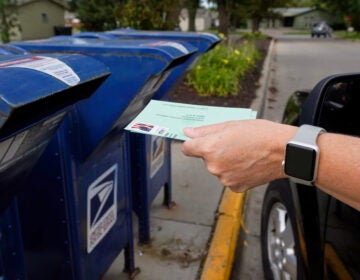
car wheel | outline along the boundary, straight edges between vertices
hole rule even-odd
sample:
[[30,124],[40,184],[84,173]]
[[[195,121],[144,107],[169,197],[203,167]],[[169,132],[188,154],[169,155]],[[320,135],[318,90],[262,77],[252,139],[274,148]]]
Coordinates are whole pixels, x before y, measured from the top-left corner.
[[295,228],[296,223],[295,218],[295,211],[292,202],[291,192],[287,180],[279,180],[271,183],[266,192],[262,208],[261,229],[261,241],[263,268],[266,279],[273,279],[277,280],[288,279],[303,279],[303,274],[302,263],[300,258],[299,241],[298,234]]

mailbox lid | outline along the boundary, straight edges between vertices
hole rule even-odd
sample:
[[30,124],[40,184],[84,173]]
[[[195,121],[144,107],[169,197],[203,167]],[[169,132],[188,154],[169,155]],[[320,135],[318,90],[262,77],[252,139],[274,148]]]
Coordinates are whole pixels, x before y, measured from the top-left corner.
[[165,40],[186,42],[191,44],[197,48],[200,53],[204,53],[208,51],[217,45],[221,40],[221,38],[215,34],[202,32],[190,32],[168,31],[147,31],[128,29],[117,29],[110,31],[106,32],[106,34],[110,34],[119,38],[128,39],[140,39]]
[[143,56],[145,55],[158,57],[158,58],[172,63],[178,60],[191,55],[197,51],[197,48],[192,45],[187,43],[181,44],[174,42],[162,40],[126,40],[110,39],[106,40],[93,38],[77,38],[72,36],[57,38],[56,36],[51,38],[40,40],[13,42],[9,45],[14,45],[25,49],[31,52],[48,51],[72,52],[76,51],[82,53],[111,53],[119,55],[132,55]]
[[13,46],[5,44],[0,44],[0,55],[13,55],[22,54],[26,54],[29,53],[25,50],[19,47],[15,46]]
[[[0,57],[0,190],[0,212],[1,214],[21,188],[26,186],[23,182],[55,133],[69,109],[78,101],[90,96],[109,74],[108,68],[103,64],[91,58],[80,55],[71,56],[67,55],[51,55],[47,56],[25,55],[5,55]],[[71,78],[72,74],[77,80],[72,79],[70,84],[66,77]],[[87,71],[80,69],[78,63],[86,67]]]
[[117,36],[110,33],[102,32],[80,32],[73,35],[71,36],[78,38],[89,38],[102,39],[106,40],[113,39],[117,39]]
[[60,110],[82,99],[89,97],[110,73],[108,68],[102,63],[89,57],[81,55],[70,55],[53,54],[49,55],[24,55],[0,56],[0,102],[0,138],[19,130],[23,129],[39,120]]
[[[112,74],[92,98],[76,106],[79,117],[81,134],[83,145],[84,156],[88,155],[103,139],[108,132],[115,127],[122,128],[135,116],[136,116],[152,97],[157,89],[165,80],[164,76],[168,75],[177,66],[192,58],[197,49],[190,44],[155,40],[109,40],[87,39],[68,37],[70,38],[51,39],[11,43],[33,52],[40,53],[58,52],[65,53],[82,53],[98,59],[107,65],[111,70]],[[101,118],[98,117],[101,111]]]

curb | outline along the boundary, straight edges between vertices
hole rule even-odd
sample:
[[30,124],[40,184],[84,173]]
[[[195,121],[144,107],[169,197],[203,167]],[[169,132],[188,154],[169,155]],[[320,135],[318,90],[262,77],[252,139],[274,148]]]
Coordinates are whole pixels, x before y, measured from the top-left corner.
[[[228,280],[231,274],[239,233],[240,226],[243,219],[243,211],[245,203],[245,197],[247,196],[247,192],[243,193],[235,193],[226,187],[222,196],[218,211],[218,216],[216,222],[213,236],[211,240],[208,253],[200,277],[201,280]],[[261,86],[257,91],[256,98],[250,107],[258,112],[258,119],[263,116],[266,100],[269,81],[270,67],[274,51],[275,41],[273,38],[270,43],[267,55],[264,61],[261,77],[259,81]]]
[[276,41],[276,39],[272,39],[270,43],[267,55],[264,61],[263,67],[259,81],[260,86],[256,93],[256,97],[252,103],[251,108],[252,109],[258,112],[257,117],[258,118],[262,118],[264,113],[269,84],[270,80],[271,64],[274,53]]
[[203,280],[223,280],[228,279],[231,273],[233,260],[234,260],[235,252],[240,226],[245,193],[233,193],[230,189],[226,188],[222,197],[218,211],[219,215],[216,224],[214,233],[200,279]]

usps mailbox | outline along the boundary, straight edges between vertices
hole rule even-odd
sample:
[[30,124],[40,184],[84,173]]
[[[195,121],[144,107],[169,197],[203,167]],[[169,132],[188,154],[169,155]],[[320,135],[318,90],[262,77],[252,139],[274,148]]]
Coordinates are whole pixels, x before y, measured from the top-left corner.
[[[131,143],[136,143],[131,146],[133,194],[133,207],[139,218],[139,239],[140,243],[146,243],[150,241],[150,220],[149,209],[152,202],[163,186],[164,192],[164,204],[168,207],[172,207],[171,176],[171,158],[170,147],[171,141],[160,137],[139,135],[131,135]],[[153,98],[156,99],[167,99],[170,91],[178,84],[201,55],[215,47],[221,40],[218,36],[208,33],[183,32],[163,31],[140,31],[126,28],[105,32],[84,32],[73,35],[73,37],[80,38],[97,38],[103,40],[113,40],[115,37],[124,42],[128,40],[151,40],[168,41],[175,46],[182,48],[184,43],[188,43],[196,47],[197,51],[186,61],[178,66],[171,72],[158,89]]]
[[105,33],[115,37],[125,39],[164,40],[182,43],[186,42],[197,48],[196,54],[184,64],[178,67],[159,89],[154,99],[159,99],[166,98],[167,95],[181,79],[180,78],[184,77],[188,70],[191,69],[199,57],[213,48],[221,41],[220,37],[212,33],[192,32],[166,31],[145,31],[123,28],[113,30]]
[[[150,205],[162,187],[164,186],[164,204],[169,207],[172,207],[171,177],[171,141],[160,137],[139,135],[132,135],[132,141],[138,145],[132,147],[132,157],[139,159],[131,162],[136,165],[146,163],[146,168],[133,167],[137,172],[133,174],[133,182],[138,190],[134,196],[134,205],[138,205],[137,213],[143,218],[139,219],[140,227],[139,236],[140,242],[145,243],[149,242],[150,238],[150,219],[148,214]],[[188,60],[184,63],[180,65],[171,73],[160,87],[154,96],[154,99],[169,99],[168,94],[181,80],[203,54],[209,51],[217,45],[221,40],[219,36],[209,33],[162,31],[142,31],[131,29],[119,29],[103,33],[124,40],[166,40],[181,44],[185,42],[197,47],[197,52]],[[87,36],[91,36],[91,33],[78,33],[77,37]],[[98,36],[96,32],[92,36]]]
[[[175,67],[188,59],[196,50],[191,44],[181,49],[167,42],[149,41],[119,41],[71,38],[65,38],[61,40],[50,39],[40,41],[12,43],[34,53],[54,52],[69,53],[82,53],[104,62],[110,69],[112,73],[110,77],[88,101],[78,104],[65,121],[59,134],[32,173],[32,178],[30,182],[43,197],[32,195],[31,201],[46,200],[48,204],[46,208],[40,206],[30,212],[29,206],[19,209],[27,218],[23,226],[28,236],[38,236],[38,232],[46,232],[45,238],[37,243],[31,243],[25,248],[29,259],[34,259],[32,255],[42,252],[46,259],[38,260],[33,266],[32,275],[38,279],[96,279],[106,271],[125,245],[125,267],[130,273],[134,272],[131,211],[132,207],[130,181],[129,134],[122,128],[146,105],[163,81]],[[34,178],[43,173],[46,166],[46,178],[43,184],[36,183]],[[49,270],[38,269],[46,260]],[[48,188],[49,184],[56,186],[56,191]],[[66,262],[62,262],[59,268],[59,258],[65,258]],[[64,158],[55,158],[62,154]]]
[[[160,137],[139,135],[131,135],[131,152],[133,196],[133,207],[139,218],[139,243],[146,243],[150,241],[150,207],[152,202],[162,187],[164,191],[164,205],[171,208],[174,203],[172,202],[171,165],[170,141]],[[110,32],[84,32],[73,35],[73,37],[80,38],[96,38],[100,40],[112,40],[117,37],[121,42],[125,42],[129,40],[151,40],[152,33],[162,41],[166,35],[159,36],[162,32],[145,32],[128,29]],[[183,63],[178,65],[164,80],[157,90],[154,97],[155,99],[163,98],[182,78],[200,53],[198,49],[188,60]],[[179,48],[184,48],[183,41],[179,40],[179,35],[171,37],[177,40],[167,42]],[[198,44],[204,49],[206,44]],[[59,40],[59,37],[53,37],[52,40]],[[192,35],[194,42],[195,37]],[[135,35],[132,37],[133,31]]]
[[[19,222],[17,199],[32,187],[27,183],[27,176],[46,148],[67,114],[72,108],[73,104],[90,96],[109,74],[108,68],[103,64],[93,59],[80,55],[12,55],[8,54],[0,56],[0,143],[0,219],[1,241],[0,275],[6,279],[26,279],[22,239]],[[86,65],[87,71],[79,69],[78,64]]]

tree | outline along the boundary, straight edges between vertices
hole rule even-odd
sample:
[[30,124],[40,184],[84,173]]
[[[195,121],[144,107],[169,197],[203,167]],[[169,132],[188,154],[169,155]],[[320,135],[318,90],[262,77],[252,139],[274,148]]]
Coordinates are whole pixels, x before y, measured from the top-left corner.
[[359,16],[360,12],[360,1],[358,0],[316,0],[317,6],[318,6],[332,14],[343,20],[341,21],[345,21],[345,18],[351,19],[350,20],[349,24],[358,32],[360,32],[360,20]]
[[[252,22],[252,31],[254,32],[258,31],[260,26],[260,22],[271,15],[271,8],[285,5],[289,0],[216,0],[216,2],[219,14],[219,27],[218,31],[226,36],[228,35],[228,31],[230,27],[232,15],[242,15],[246,14],[248,19],[249,17]],[[211,1],[214,2],[214,0]]]
[[82,29],[88,31],[103,31],[113,29],[117,27],[117,25],[114,11],[116,7],[115,2],[111,0],[77,0],[76,3],[78,16],[82,24]]
[[217,5],[219,14],[219,26],[218,30],[220,34],[221,32],[226,37],[228,36],[228,32],[230,27],[230,23],[231,13],[232,12],[236,2],[236,0],[216,0]]
[[0,0],[0,24],[1,40],[4,44],[10,41],[10,37],[12,34],[12,30],[16,29],[20,30],[21,29],[17,18],[17,5],[16,1],[8,0]]
[[121,27],[129,27],[146,30],[154,29],[161,30],[172,30],[179,25],[179,16],[182,5],[183,7],[184,0],[176,0],[178,1],[168,0],[159,1],[157,0],[129,0],[125,1],[121,1],[116,10],[116,17]]
[[252,22],[252,32],[256,32],[259,31],[261,21],[266,18],[271,18],[275,16],[274,11],[273,13],[272,8],[280,7],[285,6],[290,1],[286,0],[245,0],[243,4],[243,6],[246,10]]
[[185,0],[185,7],[187,8],[189,17],[189,31],[196,31],[195,21],[196,19],[196,14],[197,10],[200,6],[200,0]]
[[176,1],[167,1],[168,3],[166,4],[165,11],[165,16],[166,14],[165,20],[166,26],[165,24],[165,29],[167,30],[171,30],[178,29],[179,25],[179,18],[181,11],[182,7],[184,7],[185,3],[186,0],[178,0]]

